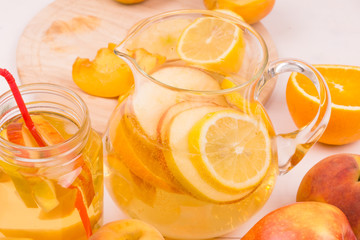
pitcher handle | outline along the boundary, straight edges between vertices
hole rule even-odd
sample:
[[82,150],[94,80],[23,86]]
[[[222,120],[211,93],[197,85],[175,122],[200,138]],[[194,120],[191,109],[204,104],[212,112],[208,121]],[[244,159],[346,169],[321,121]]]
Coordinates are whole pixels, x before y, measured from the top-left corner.
[[291,72],[297,72],[302,74],[309,78],[315,86],[318,92],[318,97],[320,100],[320,104],[316,115],[312,121],[300,129],[289,133],[278,134],[275,136],[278,154],[279,170],[279,174],[284,174],[294,167],[303,157],[313,144],[320,138],[326,127],[329,121],[331,110],[331,96],[327,85],[321,74],[312,66],[302,61],[291,59],[280,59],[270,63],[268,68],[263,77],[257,84],[255,92],[255,100],[267,82],[268,82],[280,73]]

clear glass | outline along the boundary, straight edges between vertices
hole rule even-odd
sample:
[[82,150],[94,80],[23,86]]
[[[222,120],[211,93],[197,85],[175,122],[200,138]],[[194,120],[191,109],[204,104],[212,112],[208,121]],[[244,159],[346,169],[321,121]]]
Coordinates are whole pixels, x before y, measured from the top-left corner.
[[[13,138],[14,134],[13,130],[16,123],[22,124],[19,110],[11,92],[7,92],[0,97],[0,197],[0,237],[38,240],[53,239],[61,240],[70,239],[88,239],[87,235],[93,230],[97,229],[102,222],[103,202],[103,155],[101,138],[91,127],[88,110],[85,104],[79,96],[68,89],[53,84],[26,84],[19,88],[31,116],[38,119],[37,123],[47,127],[40,135],[49,137],[47,141],[53,141],[61,135],[60,141],[46,147],[24,146],[16,144]],[[26,133],[23,126],[20,133],[27,142]]]
[[[129,64],[133,72],[135,80],[134,88],[122,99],[112,115],[104,138],[105,148],[106,185],[113,199],[123,211],[131,217],[141,219],[155,226],[167,237],[177,239],[204,239],[218,236],[228,233],[246,221],[264,205],[271,193],[278,173],[285,173],[299,162],[309,148],[317,141],[327,124],[330,113],[330,96],[325,82],[321,76],[312,66],[297,60],[279,60],[269,63],[267,48],[261,36],[248,25],[236,18],[222,13],[204,10],[182,10],[157,15],[144,20],[131,29],[124,41],[115,49],[115,53]],[[258,97],[266,83],[279,73],[292,71],[303,73],[311,79],[318,90],[321,104],[317,115],[314,120],[302,129],[288,134],[276,134],[269,118]],[[215,21],[217,26],[226,26],[240,31],[242,42],[223,58],[232,58],[225,64],[192,61],[181,57],[177,48],[184,32],[204,19],[208,21]],[[260,177],[247,185],[234,184],[244,175]],[[242,164],[249,163],[249,158],[261,164],[256,167],[259,173],[252,175],[252,166]],[[216,46],[202,45],[205,51],[212,52]],[[195,31],[192,39],[201,39],[202,36]]]

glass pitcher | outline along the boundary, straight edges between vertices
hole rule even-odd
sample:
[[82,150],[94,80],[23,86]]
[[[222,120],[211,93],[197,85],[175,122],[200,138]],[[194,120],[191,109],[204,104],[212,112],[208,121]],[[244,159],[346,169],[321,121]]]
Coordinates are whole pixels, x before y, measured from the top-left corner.
[[[104,141],[106,150],[106,185],[113,199],[128,216],[148,222],[157,228],[167,237],[177,239],[205,239],[226,234],[245,222],[264,205],[271,193],[278,174],[283,174],[296,165],[321,135],[328,123],[330,112],[330,96],[327,86],[322,77],[312,66],[297,60],[279,60],[269,63],[267,48],[261,36],[248,25],[235,17],[219,12],[203,10],[182,10],[160,14],[144,20],[134,27],[122,43],[115,49],[115,53],[129,64],[135,79],[134,87],[120,101],[109,122]],[[266,112],[258,99],[263,88],[273,77],[284,72],[299,72],[309,77],[317,88],[320,104],[316,117],[305,128],[286,134],[276,134]]]

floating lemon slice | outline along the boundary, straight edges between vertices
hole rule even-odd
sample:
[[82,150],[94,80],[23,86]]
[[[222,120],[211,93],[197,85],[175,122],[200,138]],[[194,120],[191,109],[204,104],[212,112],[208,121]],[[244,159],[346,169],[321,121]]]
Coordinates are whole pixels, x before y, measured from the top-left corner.
[[193,126],[189,133],[189,144],[190,152],[194,154],[192,158],[193,164],[207,181],[212,183],[218,189],[224,191],[230,189],[238,191],[255,186],[260,182],[265,175],[270,164],[271,158],[271,151],[270,138],[264,124],[238,111],[231,109],[218,111],[207,114]]
[[199,65],[214,71],[218,71],[222,73],[230,73],[239,71],[243,60],[245,49],[245,44],[242,30],[237,26],[229,21],[224,20],[211,17],[203,17],[196,20],[187,28],[185,30],[181,36],[177,47],[178,53],[181,59],[188,62]]
[[265,175],[270,163],[270,140],[264,125],[260,125],[254,120],[234,110],[228,108],[211,106],[203,106],[201,107],[188,109],[180,113],[174,117],[169,127],[167,140],[170,150],[166,155],[167,165],[169,169],[178,181],[188,192],[201,199],[217,202],[224,202],[235,201],[244,197],[255,189],[255,185],[260,182]]

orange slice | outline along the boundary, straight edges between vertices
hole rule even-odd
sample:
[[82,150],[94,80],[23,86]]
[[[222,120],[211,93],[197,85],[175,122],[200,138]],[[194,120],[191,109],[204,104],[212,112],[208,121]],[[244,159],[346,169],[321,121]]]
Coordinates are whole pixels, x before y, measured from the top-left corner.
[[154,186],[173,192],[179,192],[179,188],[174,182],[171,175],[167,171],[165,163],[164,164],[161,150],[156,146],[157,142],[146,138],[143,131],[137,125],[139,124],[133,119],[126,119],[130,116],[123,116],[117,120],[119,120],[118,124],[114,130],[114,134],[110,134],[111,141],[113,145],[115,153],[112,162],[108,161],[109,164],[116,164],[116,161],[121,161],[131,172],[144,181]]

